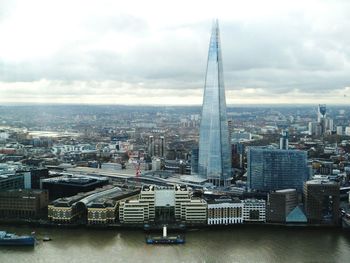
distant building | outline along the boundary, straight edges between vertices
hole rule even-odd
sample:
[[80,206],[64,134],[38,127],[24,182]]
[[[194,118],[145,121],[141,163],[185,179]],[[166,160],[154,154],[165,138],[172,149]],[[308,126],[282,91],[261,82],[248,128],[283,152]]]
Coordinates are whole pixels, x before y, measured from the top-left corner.
[[279,190],[269,193],[268,197],[267,208],[267,221],[284,223],[286,222],[286,218],[289,214],[298,204],[298,195],[296,189],[285,189],[283,190]]
[[198,174],[198,164],[199,150],[198,148],[194,148],[193,150],[192,148],[191,157],[191,174]]
[[44,190],[24,190],[16,189],[12,190],[0,191],[0,218],[24,218],[28,219],[32,218],[36,218],[40,216],[48,206],[48,192]]
[[286,150],[272,149],[261,147],[251,147],[248,149],[247,160],[247,164],[248,168],[247,173],[247,185],[250,190],[254,190],[266,192],[290,188],[297,189],[297,191],[301,193],[303,189],[303,183],[308,179],[309,171],[307,164],[307,154],[305,151],[293,150]]
[[236,224],[243,223],[243,202],[238,199],[233,199],[228,197],[226,198],[221,198],[212,200],[208,200],[208,217],[207,221],[208,225],[221,225]]
[[320,123],[316,122],[309,122],[308,127],[309,135],[316,136],[320,136],[322,133],[322,125],[321,127]]
[[68,176],[63,176],[46,179],[42,180],[42,188],[49,190],[49,196],[50,200],[54,200],[58,198],[72,196],[82,192],[88,192],[108,184],[109,179],[105,177],[101,177],[84,175],[66,175]]
[[232,132],[231,137],[232,142],[237,143],[244,141],[249,141],[253,138],[252,137],[251,133],[245,132],[241,132],[242,131],[238,132]]
[[5,174],[0,174],[0,191],[4,190],[17,189],[23,189],[25,188],[24,179],[24,174],[22,173],[9,173]]
[[148,153],[151,157],[155,155],[155,145],[154,136],[149,136],[148,145]]
[[346,127],[345,130],[345,134],[346,136],[350,136],[350,127]]
[[289,144],[288,139],[289,141],[288,136],[288,131],[284,131],[286,130],[282,131],[280,141],[280,149],[283,150],[288,150]]
[[184,160],[165,160],[164,163],[164,170],[167,171],[171,171],[178,174],[191,174],[191,164]]
[[339,135],[343,135],[343,126],[337,126],[336,129],[336,134]]
[[305,182],[304,187],[304,195],[305,209],[307,217],[310,223],[325,224],[338,224],[339,218],[340,187],[337,182],[321,180],[313,180]]
[[243,200],[243,218],[244,222],[265,222],[266,220],[266,202],[265,200],[251,199],[245,199],[247,200]]
[[40,168],[38,169],[32,169],[30,170],[31,180],[31,189],[41,189],[41,180],[51,177],[49,176],[49,172],[47,168]]

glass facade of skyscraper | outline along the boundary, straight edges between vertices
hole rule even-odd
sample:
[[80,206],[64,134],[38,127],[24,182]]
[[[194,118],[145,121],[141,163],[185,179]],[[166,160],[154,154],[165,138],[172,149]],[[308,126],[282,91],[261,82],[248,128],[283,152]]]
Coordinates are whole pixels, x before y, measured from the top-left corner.
[[262,147],[252,147],[248,149],[247,160],[248,169],[247,174],[247,180],[248,188],[252,190],[264,191],[268,191],[292,188],[297,189],[298,192],[302,192],[303,188],[303,183],[308,180],[309,174],[309,170],[307,164],[307,154],[305,151],[293,150],[270,149]]
[[231,175],[231,148],[229,140],[228,125],[227,121],[225,92],[223,76],[223,70],[219,31],[218,21],[214,21],[209,48],[206,76],[200,128],[199,150],[198,171],[199,175],[208,179],[216,185],[226,184]]

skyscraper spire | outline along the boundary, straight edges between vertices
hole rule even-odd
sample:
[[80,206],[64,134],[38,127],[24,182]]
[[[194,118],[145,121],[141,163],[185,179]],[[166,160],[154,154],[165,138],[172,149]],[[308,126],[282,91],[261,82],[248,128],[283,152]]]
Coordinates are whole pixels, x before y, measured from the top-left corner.
[[231,176],[231,148],[229,140],[226,107],[225,93],[220,39],[218,20],[216,19],[213,23],[212,32],[210,40],[206,75],[203,101],[202,112],[202,116],[200,128],[198,172],[200,176],[204,177],[216,185],[226,185]]

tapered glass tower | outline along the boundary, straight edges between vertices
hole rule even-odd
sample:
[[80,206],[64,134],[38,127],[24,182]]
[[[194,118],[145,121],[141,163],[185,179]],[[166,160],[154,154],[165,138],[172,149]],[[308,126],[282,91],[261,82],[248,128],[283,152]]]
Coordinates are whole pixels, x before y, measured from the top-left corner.
[[223,77],[223,70],[219,31],[218,21],[216,20],[213,25],[209,48],[205,83],[200,130],[199,149],[198,172],[200,176],[207,178],[211,182],[218,186],[226,185],[231,176],[231,148],[229,140],[226,106],[224,82]]

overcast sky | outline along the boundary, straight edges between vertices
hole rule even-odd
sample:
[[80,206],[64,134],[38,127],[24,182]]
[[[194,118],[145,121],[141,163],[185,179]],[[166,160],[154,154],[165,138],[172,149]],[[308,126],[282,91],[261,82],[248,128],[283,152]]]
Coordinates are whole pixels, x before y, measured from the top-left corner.
[[208,48],[213,18],[219,18],[227,104],[277,103],[350,104],[350,1],[345,0],[313,1],[272,1],[266,0],[246,1],[181,1],[131,1],[46,0],[14,1],[0,0],[0,103],[40,102],[51,103],[142,104],[201,104],[204,84]]

